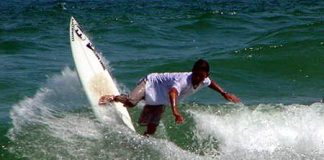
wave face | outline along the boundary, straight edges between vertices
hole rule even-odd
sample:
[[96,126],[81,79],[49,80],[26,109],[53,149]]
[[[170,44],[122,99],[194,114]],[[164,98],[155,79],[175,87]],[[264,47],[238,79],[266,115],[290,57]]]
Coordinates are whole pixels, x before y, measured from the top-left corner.
[[[66,68],[61,74],[50,78],[46,84],[32,98],[26,98],[12,107],[11,114],[13,125],[7,135],[12,142],[7,150],[23,157],[32,159],[49,158],[77,159],[81,158],[92,159],[140,159],[183,159],[216,159],[288,159],[320,159],[324,152],[323,144],[324,130],[324,103],[315,103],[308,105],[293,104],[289,105],[279,104],[263,104],[246,106],[242,104],[205,105],[191,104],[182,105],[187,121],[183,126],[175,126],[170,111],[167,111],[164,121],[160,126],[156,138],[147,138],[131,131],[125,126],[112,119],[108,125],[99,123],[94,116],[79,83],[75,83],[78,79],[76,72]],[[132,118],[139,116],[139,109],[134,109]],[[186,145],[173,143],[182,139]],[[142,131],[139,127],[138,133]],[[174,131],[178,134],[173,135]]]

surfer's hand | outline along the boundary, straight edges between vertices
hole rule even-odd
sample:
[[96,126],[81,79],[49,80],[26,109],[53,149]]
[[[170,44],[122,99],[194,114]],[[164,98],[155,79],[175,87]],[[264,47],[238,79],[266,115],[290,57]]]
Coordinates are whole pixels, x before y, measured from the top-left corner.
[[115,101],[114,100],[114,96],[112,95],[106,95],[102,96],[99,100],[99,103],[97,104],[102,105],[104,105],[108,103],[109,102]]
[[175,120],[177,124],[182,124],[184,122],[184,118],[179,114],[175,115],[173,116],[175,116]]
[[240,101],[241,100],[234,95],[226,92],[222,94],[224,98],[228,100],[229,101],[236,103],[239,103]]

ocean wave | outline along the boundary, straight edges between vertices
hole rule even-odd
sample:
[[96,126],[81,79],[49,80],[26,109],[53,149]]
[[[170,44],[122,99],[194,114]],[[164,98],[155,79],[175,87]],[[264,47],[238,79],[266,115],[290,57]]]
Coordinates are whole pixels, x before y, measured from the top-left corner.
[[261,104],[254,106],[221,106],[221,108],[209,110],[201,111],[191,109],[187,111],[193,116],[195,124],[195,136],[205,149],[203,150],[205,154],[220,155],[221,159],[285,159],[288,157],[295,159],[319,159],[324,153],[323,143],[324,131],[323,125],[324,116],[323,103],[314,103],[309,105],[303,105],[297,104],[287,105],[279,104],[275,105],[271,104]]
[[121,125],[113,118],[105,124],[99,123],[89,109],[89,104],[86,102],[79,83],[75,83],[77,80],[76,72],[66,68],[60,75],[56,75],[50,78],[45,86],[40,89],[33,97],[27,97],[12,107],[11,116],[13,126],[9,131],[7,135],[11,141],[11,145],[7,149],[18,157],[32,159],[46,159],[50,158],[59,159],[120,159],[179,159],[186,157],[185,159],[199,159],[204,158],[200,156],[182,149],[170,141],[161,139],[149,138],[140,135],[131,131],[126,127]]

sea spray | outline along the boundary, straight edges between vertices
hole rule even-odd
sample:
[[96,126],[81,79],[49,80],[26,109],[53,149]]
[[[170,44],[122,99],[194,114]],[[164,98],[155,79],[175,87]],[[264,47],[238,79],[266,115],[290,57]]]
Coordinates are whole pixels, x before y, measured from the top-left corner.
[[[323,103],[315,103],[310,105],[299,105],[301,104],[285,105],[261,104],[254,107],[250,106],[242,106],[238,108],[233,107],[229,112],[223,113],[215,109],[207,111],[189,110],[193,117],[196,124],[196,136],[199,142],[203,142],[215,138],[217,146],[212,146],[215,150],[209,150],[211,155],[220,154],[222,158],[233,159],[244,157],[243,159],[285,159],[285,157],[298,158],[320,158],[324,153],[324,107]],[[223,107],[232,107],[224,105]]]

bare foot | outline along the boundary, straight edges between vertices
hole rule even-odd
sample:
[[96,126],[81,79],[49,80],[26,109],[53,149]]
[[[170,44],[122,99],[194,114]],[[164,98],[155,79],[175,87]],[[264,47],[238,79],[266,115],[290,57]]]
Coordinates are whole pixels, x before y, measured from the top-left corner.
[[99,100],[98,104],[100,105],[104,105],[108,103],[109,102],[115,101],[114,100],[114,96],[112,95],[106,95],[102,96]]

